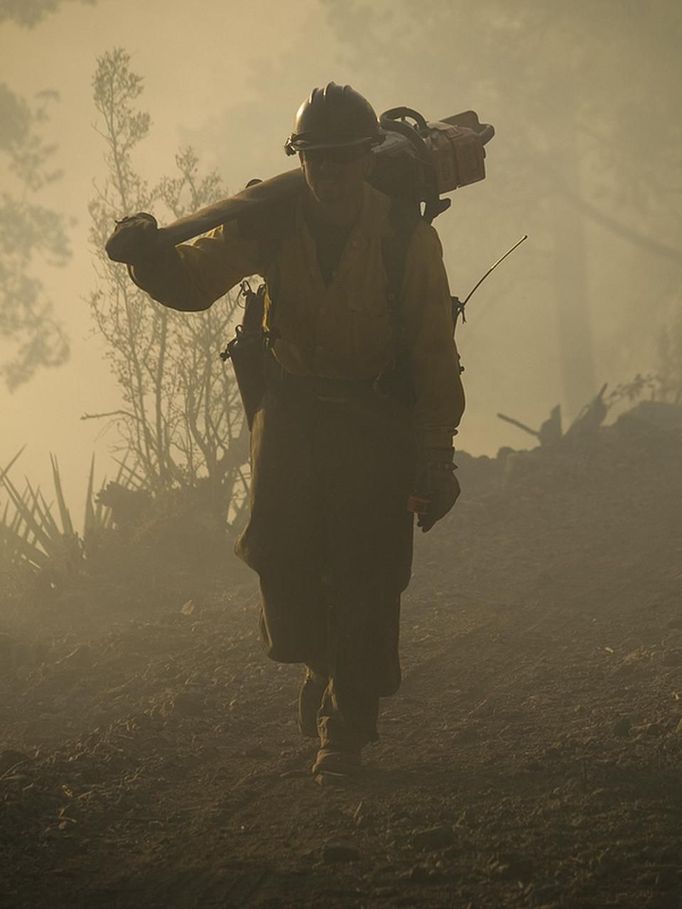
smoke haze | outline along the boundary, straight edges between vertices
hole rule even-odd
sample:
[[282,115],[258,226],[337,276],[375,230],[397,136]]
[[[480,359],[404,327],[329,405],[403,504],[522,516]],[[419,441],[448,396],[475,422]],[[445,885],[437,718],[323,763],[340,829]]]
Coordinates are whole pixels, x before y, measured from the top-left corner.
[[487,181],[454,193],[452,210],[438,220],[453,292],[463,296],[492,262],[524,232],[531,238],[472,299],[468,323],[459,329],[458,341],[464,362],[468,407],[459,442],[468,452],[493,454],[500,445],[526,446],[530,439],[497,419],[500,410],[537,427],[559,401],[568,419],[607,381],[614,384],[657,368],[660,336],[680,309],[680,178],[679,127],[673,120],[680,105],[680,14],[678,4],[606,2],[597,4],[521,3],[511,8],[498,2],[433,2],[417,16],[411,4],[256,1],[246,5],[208,0],[199,6],[159,0],[36,5],[33,28],[6,19],[0,27],[5,82],[26,100],[46,89],[60,93],[44,129],[45,140],[59,145],[54,160],[64,175],[41,191],[41,202],[67,216],[73,256],[63,269],[41,265],[39,275],[70,338],[73,354],[65,367],[42,371],[12,394],[0,389],[3,463],[25,442],[22,469],[39,480],[47,474],[48,450],[57,453],[71,495],[82,496],[91,451],[98,451],[98,473],[109,472],[107,439],[98,424],[80,422],[82,413],[112,410],[120,404],[99,337],[94,336],[87,298],[97,279],[88,239],[88,202],[105,173],[102,141],[95,128],[91,81],[98,56],[119,45],[131,53],[133,69],[145,79],[140,106],[151,113],[152,129],[136,161],[151,181],[172,170],[177,147],[192,144],[204,170],[216,168],[231,192],[253,177],[266,177],[289,167],[281,149],[298,105],[315,84],[350,82],[380,110],[406,103],[434,120],[472,107],[498,130],[489,148]]
[[[682,521],[682,123],[682,4],[675,0],[92,0],[0,0],[0,470],[26,445],[0,486],[0,907],[225,907],[475,906],[479,909],[682,907]],[[353,85],[381,111],[404,104],[434,120],[472,109],[497,130],[487,149],[487,179],[452,193],[452,208],[436,220],[452,289],[462,300],[488,267],[525,233],[529,237],[476,292],[457,331],[468,405],[456,444],[462,496],[429,534],[417,529],[451,505],[454,483],[441,453],[421,458],[410,503],[419,510],[411,583],[399,605],[412,551],[405,501],[411,457],[397,412],[359,396],[347,409],[332,395],[299,393],[296,381],[281,389],[286,427],[273,407],[259,415],[260,501],[241,547],[242,562],[232,549],[249,516],[248,433],[232,369],[217,359],[233,327],[243,300],[230,293],[205,313],[179,313],[151,302],[103,252],[115,220],[138,209],[156,212],[161,224],[292,166],[282,150],[300,101],[329,80]],[[55,317],[68,336],[70,356],[62,365],[32,367],[60,356]],[[81,416],[119,411],[117,427]],[[13,393],[1,383],[19,354]],[[380,740],[360,749],[373,735],[380,694]],[[57,454],[65,495],[51,469],[50,452]],[[97,458],[92,497],[86,490],[93,451]],[[116,476],[121,452],[136,470]],[[259,350],[246,335],[244,361]]]

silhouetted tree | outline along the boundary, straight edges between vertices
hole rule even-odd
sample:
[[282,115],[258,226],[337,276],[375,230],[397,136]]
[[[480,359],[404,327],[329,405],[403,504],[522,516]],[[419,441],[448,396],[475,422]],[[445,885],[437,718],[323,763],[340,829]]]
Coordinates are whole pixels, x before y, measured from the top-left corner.
[[41,93],[32,107],[3,83],[0,87],[0,153],[6,162],[10,177],[0,198],[0,338],[4,352],[0,374],[10,391],[29,380],[39,368],[59,366],[68,358],[69,349],[66,337],[55,316],[43,283],[35,274],[36,263],[42,260],[51,265],[64,265],[69,255],[64,216],[39,203],[41,189],[61,175],[49,167],[55,146],[45,143],[42,134],[47,118],[47,108],[56,95],[50,92]]
[[[54,12],[67,0],[0,0],[0,22],[9,20],[26,27],[33,27],[49,14]],[[82,4],[94,5],[98,0],[80,0]]]

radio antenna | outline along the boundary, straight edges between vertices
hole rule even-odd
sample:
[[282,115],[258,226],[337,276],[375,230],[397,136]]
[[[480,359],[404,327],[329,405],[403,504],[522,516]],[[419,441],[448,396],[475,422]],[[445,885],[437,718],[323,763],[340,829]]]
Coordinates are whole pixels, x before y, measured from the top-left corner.
[[496,261],[485,273],[474,286],[464,300],[460,301],[457,297],[453,297],[453,307],[455,311],[455,323],[457,315],[462,314],[462,321],[466,322],[465,313],[465,306],[474,293],[492,272],[515,250],[528,238],[527,234],[521,238]]

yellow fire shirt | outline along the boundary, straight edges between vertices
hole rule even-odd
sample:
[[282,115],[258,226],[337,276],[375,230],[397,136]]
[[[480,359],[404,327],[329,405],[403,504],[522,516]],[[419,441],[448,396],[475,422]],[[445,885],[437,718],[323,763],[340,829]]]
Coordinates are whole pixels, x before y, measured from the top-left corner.
[[[336,378],[361,379],[377,377],[394,359],[397,345],[389,303],[382,241],[389,229],[390,199],[366,184],[361,214],[350,233],[331,283],[325,284],[318,263],[316,245],[305,220],[302,195],[291,199],[290,225],[282,233],[269,265],[264,259],[264,245],[252,231],[242,231],[235,220],[192,242],[175,247],[179,257],[171,263],[151,261],[130,270],[134,281],[157,301],[178,310],[195,311],[206,309],[244,278],[256,274],[276,274],[275,306],[266,298],[266,327],[275,330],[274,356],[286,371],[299,375],[315,375]],[[409,242],[398,309],[402,336],[400,344],[407,353],[416,399],[414,418],[421,444],[430,447],[449,447],[465,406],[460,377],[459,360],[453,336],[450,292],[439,237],[432,227],[419,220]]]

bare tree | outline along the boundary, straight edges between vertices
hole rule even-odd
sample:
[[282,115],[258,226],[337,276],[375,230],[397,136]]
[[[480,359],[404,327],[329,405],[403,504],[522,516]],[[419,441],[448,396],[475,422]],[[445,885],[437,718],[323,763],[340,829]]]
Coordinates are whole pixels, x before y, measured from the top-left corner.
[[96,326],[108,343],[107,355],[122,394],[123,406],[113,413],[88,415],[84,418],[111,417],[119,432],[119,449],[133,456],[138,477],[153,494],[178,487],[205,490],[205,502],[224,516],[232,502],[232,521],[237,520],[245,495],[248,432],[241,409],[236,383],[219,358],[219,351],[234,327],[238,312],[238,294],[230,293],[204,313],[177,313],[154,302],[132,284],[123,266],[108,261],[102,249],[116,219],[136,211],[149,210],[175,218],[226,195],[216,173],[200,176],[197,156],[188,148],[176,154],[176,173],[151,185],[136,172],[132,154],[149,133],[150,116],[136,106],[143,89],[141,77],[131,71],[129,55],[120,48],[99,57],[93,84],[95,105],[100,116],[98,128],[105,143],[108,174],[91,203],[91,239],[98,262],[99,286],[90,299]]

